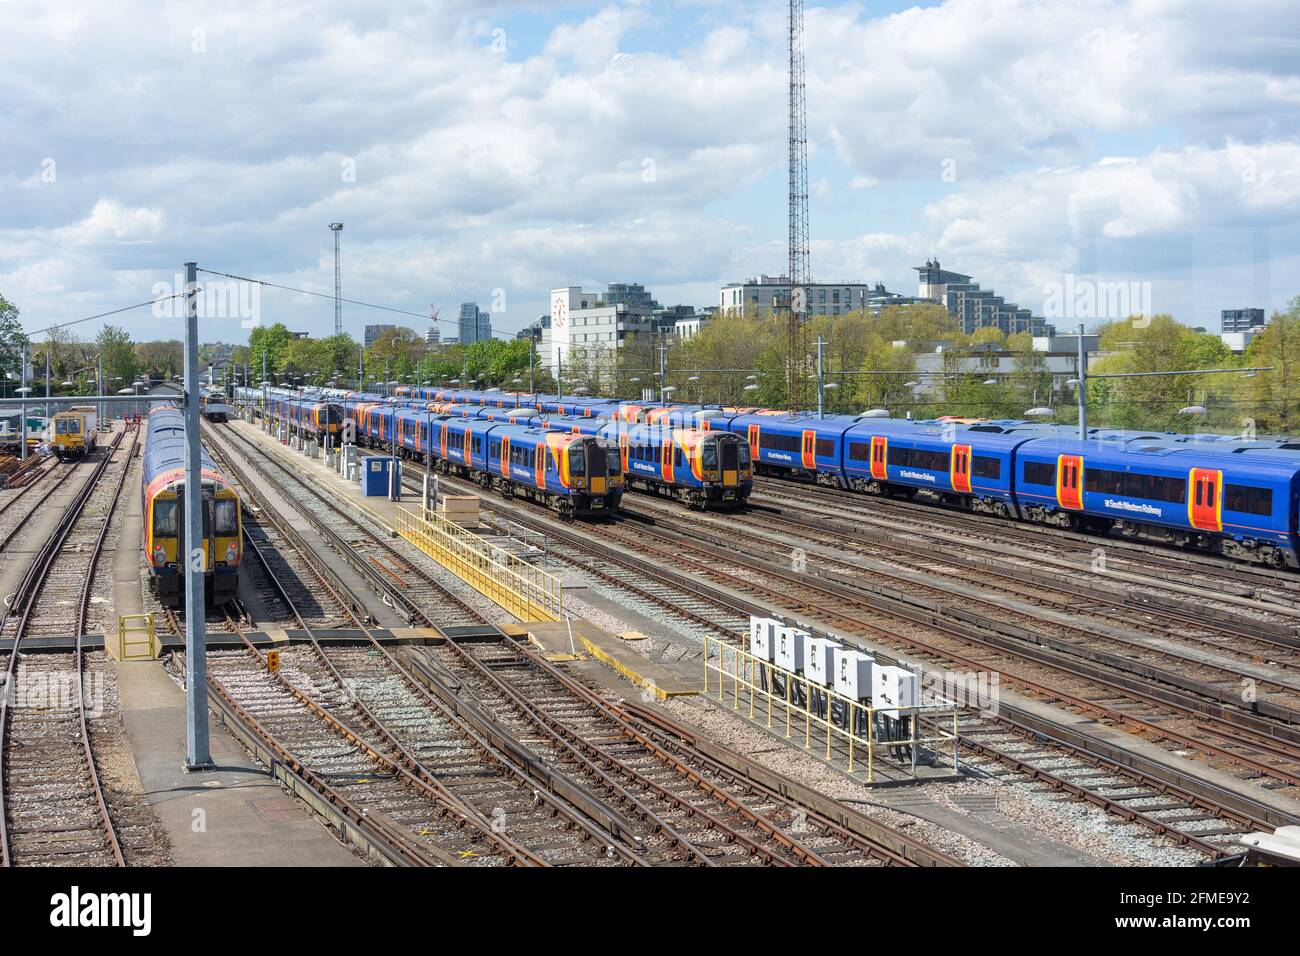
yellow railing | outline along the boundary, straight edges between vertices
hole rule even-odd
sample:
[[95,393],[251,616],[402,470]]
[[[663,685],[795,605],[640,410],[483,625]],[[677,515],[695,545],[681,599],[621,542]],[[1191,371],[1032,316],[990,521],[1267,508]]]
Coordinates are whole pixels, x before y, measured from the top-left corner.
[[[116,657],[119,661],[138,660],[154,660],[157,655],[156,628],[152,614],[130,614],[119,616],[118,644]],[[147,647],[147,653],[141,653],[131,648]],[[144,635],[144,639],[139,639],[138,635]]]
[[564,607],[563,586],[559,580],[435,513],[424,509],[419,513],[400,507],[396,509],[396,528],[400,535],[480,592],[524,622],[562,620]]
[[[874,708],[770,663],[729,642],[705,636],[704,661],[704,692],[707,696],[716,684],[717,701],[724,702],[731,697],[733,710],[740,711],[747,707],[749,720],[764,721],[769,729],[785,724],[785,738],[803,735],[805,749],[821,748],[823,739],[825,760],[846,759],[849,772],[855,772],[865,753],[867,783],[874,782],[877,750],[911,747],[911,773],[915,772],[920,745],[937,745],[929,749],[938,754],[939,746],[951,747],[952,768],[957,769],[957,708],[947,701],[908,707]],[[877,713],[884,712],[910,718],[906,736],[886,740],[878,736]],[[926,723],[930,736],[921,736],[921,723]],[[951,731],[939,722],[951,719]],[[711,683],[710,671],[717,676]],[[838,721],[831,718],[838,711]]]

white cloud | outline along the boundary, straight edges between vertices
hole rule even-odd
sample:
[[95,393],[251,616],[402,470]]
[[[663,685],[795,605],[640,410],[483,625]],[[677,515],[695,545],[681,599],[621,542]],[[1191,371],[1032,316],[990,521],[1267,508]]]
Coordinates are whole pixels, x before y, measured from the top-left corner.
[[[418,8],[327,0],[311,5],[122,3],[103,8],[67,3],[0,6],[0,143],[0,288],[30,316],[133,302],[187,258],[319,289],[331,288],[332,242],[325,223],[342,219],[346,294],[402,307],[509,292],[510,310],[497,327],[516,328],[542,311],[546,289],[565,281],[643,281],[666,302],[676,293],[714,302],[716,284],[785,263],[785,62],[782,6],[592,3],[560,18],[549,3],[430,2]],[[1267,230],[1277,285],[1295,248],[1300,88],[1294,55],[1300,8],[1280,0],[1240,5],[1226,24],[1217,6],[1158,0],[955,0],[873,19],[859,3],[810,7],[807,13],[814,270],[822,276],[878,279],[907,290],[913,265],[931,253],[1015,296],[1040,287],[1044,278],[1123,256],[1148,274],[1203,263],[1223,230]],[[824,225],[848,191],[855,210],[888,199],[903,225],[863,212],[862,235],[833,239]],[[332,317],[327,302],[283,303],[298,328],[324,328]],[[637,44],[644,32],[660,38],[672,23],[676,42]],[[41,179],[42,159],[57,160],[57,181]],[[495,29],[504,30],[507,54],[491,49]],[[558,21],[539,37],[525,33],[549,17]],[[1169,237],[1201,237],[1187,249]]]

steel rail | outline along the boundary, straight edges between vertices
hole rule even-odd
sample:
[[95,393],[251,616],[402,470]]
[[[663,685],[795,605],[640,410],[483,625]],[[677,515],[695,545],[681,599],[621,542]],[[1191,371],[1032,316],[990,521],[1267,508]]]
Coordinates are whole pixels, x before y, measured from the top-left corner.
[[[8,820],[9,791],[5,784],[5,769],[11,748],[6,746],[20,645],[35,602],[50,568],[126,434],[125,429],[117,434],[108,451],[99,461],[61,517],[59,523],[33,559],[11,605],[0,616],[0,636],[12,618],[14,603],[23,607],[15,632],[7,664],[3,694],[0,694],[0,866],[11,867],[14,863]],[[116,864],[124,867],[125,862],[99,782],[88,736],[85,731],[84,696],[81,684],[81,633],[76,638],[77,683],[86,767],[98,804],[98,808]]]

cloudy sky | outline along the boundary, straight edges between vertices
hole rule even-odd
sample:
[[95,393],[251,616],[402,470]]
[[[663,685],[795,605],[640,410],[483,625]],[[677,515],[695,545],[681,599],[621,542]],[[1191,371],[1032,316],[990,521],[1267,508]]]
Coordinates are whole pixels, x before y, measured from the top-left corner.
[[[663,303],[716,304],[719,284],[784,269],[786,220],[785,4],[768,0],[563,3],[450,0],[415,2],[0,2],[0,292],[20,306],[28,331],[147,299],[190,258],[211,269],[329,293],[334,282],[330,221],[343,221],[343,295],[420,313],[438,305],[450,334],[460,301],[495,304],[494,329],[511,334],[546,309],[549,288],[639,280]],[[1215,330],[1222,307],[1280,307],[1300,290],[1300,8],[1294,0],[960,0],[917,6],[891,2],[810,3],[806,14],[813,277],[822,280],[871,280],[913,294],[916,266],[931,256],[1040,313],[1050,284],[1079,280],[1150,282],[1152,308]],[[261,318],[320,333],[332,329],[332,302],[267,288],[260,296]],[[114,318],[140,337],[177,336],[175,321],[146,309]],[[344,320],[356,336],[364,322],[420,320],[345,305]],[[238,322],[206,321],[203,339],[244,340]]]

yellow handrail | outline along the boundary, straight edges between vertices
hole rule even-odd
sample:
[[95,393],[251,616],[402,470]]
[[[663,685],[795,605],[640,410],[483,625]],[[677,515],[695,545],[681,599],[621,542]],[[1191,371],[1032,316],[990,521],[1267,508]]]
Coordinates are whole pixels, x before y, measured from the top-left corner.
[[400,535],[467,583],[524,622],[557,621],[562,620],[564,604],[563,587],[559,579],[536,568],[514,555],[433,512],[423,509],[419,513],[400,507],[396,509],[396,527]]
[[[118,645],[118,661],[134,660],[154,660],[157,656],[156,630],[153,614],[129,614],[119,616]],[[147,647],[147,655],[128,651],[128,648],[137,648],[142,646]],[[146,636],[143,640],[128,640],[128,634],[135,635],[142,633]],[[143,622],[143,626],[138,626],[133,622]]]

